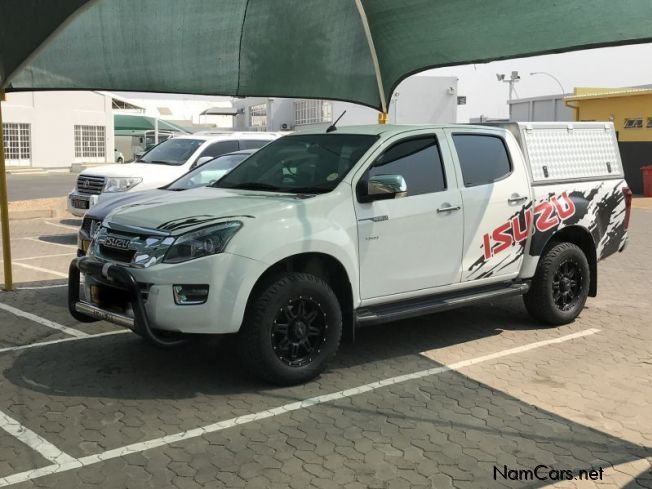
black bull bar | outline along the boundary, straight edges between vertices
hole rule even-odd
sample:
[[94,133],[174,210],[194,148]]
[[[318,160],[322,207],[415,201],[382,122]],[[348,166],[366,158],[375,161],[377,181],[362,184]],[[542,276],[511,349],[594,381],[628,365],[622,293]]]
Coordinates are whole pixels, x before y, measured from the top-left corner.
[[[80,322],[92,322],[104,320],[130,329],[161,347],[169,347],[178,345],[188,341],[175,335],[167,335],[163,337],[158,333],[152,331],[139,284],[128,268],[85,256],[74,259],[69,266],[68,287],[68,309],[72,316]],[[134,318],[121,314],[106,310],[88,302],[80,300],[80,276],[81,272],[93,278],[104,284],[127,292],[134,314]]]

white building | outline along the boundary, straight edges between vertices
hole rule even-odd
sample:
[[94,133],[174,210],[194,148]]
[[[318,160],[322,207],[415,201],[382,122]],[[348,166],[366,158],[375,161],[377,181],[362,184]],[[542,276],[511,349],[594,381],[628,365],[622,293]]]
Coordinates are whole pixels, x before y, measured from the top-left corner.
[[95,163],[112,162],[114,157],[113,115],[111,96],[97,92],[56,91],[58,92],[22,92],[6,94],[6,101],[2,103],[5,156],[7,166],[27,166],[47,168],[69,167],[74,163]]
[[[233,103],[237,113],[233,129],[240,130],[279,131],[310,127],[327,126],[335,120],[346,110],[338,125],[344,126],[349,125],[374,124],[378,122],[378,111],[358,104],[336,101],[278,98],[248,98],[236,99]],[[399,85],[391,98],[389,109],[389,123],[408,124],[428,124],[456,122],[457,112],[457,78],[418,75],[407,78]]]

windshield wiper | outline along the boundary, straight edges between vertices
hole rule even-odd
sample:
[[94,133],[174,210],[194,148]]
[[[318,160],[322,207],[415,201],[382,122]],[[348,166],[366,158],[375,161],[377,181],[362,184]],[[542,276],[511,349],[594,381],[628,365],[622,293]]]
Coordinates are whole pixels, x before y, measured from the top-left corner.
[[252,190],[259,190],[278,191],[281,189],[276,186],[264,183],[258,182],[245,182],[227,187],[215,187],[218,188],[239,189]]
[[290,193],[305,194],[317,194],[326,193],[330,191],[330,189],[317,187],[298,187],[296,188],[283,188],[279,191]]

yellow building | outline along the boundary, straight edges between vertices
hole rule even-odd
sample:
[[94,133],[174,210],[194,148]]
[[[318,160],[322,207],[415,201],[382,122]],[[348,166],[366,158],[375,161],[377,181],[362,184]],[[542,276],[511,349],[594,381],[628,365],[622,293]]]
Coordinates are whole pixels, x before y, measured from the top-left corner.
[[641,166],[652,165],[652,84],[651,86],[624,88],[604,88],[582,87],[575,88],[573,95],[564,98],[565,105],[574,109],[576,121],[612,121],[617,132],[622,161],[626,180],[634,193],[643,193]]
[[601,88],[579,87],[574,90],[574,95],[565,98],[565,104],[574,109],[576,121],[613,121],[617,132],[619,141],[625,142],[644,141],[652,141],[652,88]]

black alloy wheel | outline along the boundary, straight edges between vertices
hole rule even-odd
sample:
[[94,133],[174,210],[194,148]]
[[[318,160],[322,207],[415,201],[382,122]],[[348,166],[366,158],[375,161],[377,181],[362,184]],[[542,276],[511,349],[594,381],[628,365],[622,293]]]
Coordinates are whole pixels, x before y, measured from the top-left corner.
[[314,355],[319,353],[326,336],[328,327],[325,314],[320,304],[311,297],[300,296],[296,298],[291,298],[288,303],[279,309],[271,329],[272,345],[275,353],[282,362],[291,367],[300,367],[310,363]]
[[574,308],[582,295],[583,284],[583,280],[581,268],[579,264],[571,259],[562,262],[553,276],[552,284],[553,298],[555,305],[562,311],[568,311]]

